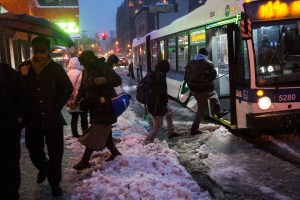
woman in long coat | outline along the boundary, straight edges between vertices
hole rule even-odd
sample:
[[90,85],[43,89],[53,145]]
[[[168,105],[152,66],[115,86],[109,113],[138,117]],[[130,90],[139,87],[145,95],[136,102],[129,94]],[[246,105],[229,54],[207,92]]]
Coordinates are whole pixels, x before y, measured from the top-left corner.
[[79,102],[80,109],[90,110],[90,121],[91,125],[88,129],[79,139],[80,143],[86,146],[86,149],[80,162],[73,166],[74,169],[81,170],[90,166],[89,161],[90,157],[94,150],[100,151],[107,147],[111,152],[111,156],[106,161],[113,160],[116,156],[121,155],[114,143],[112,137],[112,124],[117,122],[117,118],[112,114],[111,103],[111,98],[115,96],[115,92],[114,87],[120,86],[122,82],[121,77],[110,67],[106,67],[104,62],[96,57],[93,51],[87,51],[89,50],[83,52],[79,57],[79,61],[85,68],[81,85],[76,98],[76,102]]

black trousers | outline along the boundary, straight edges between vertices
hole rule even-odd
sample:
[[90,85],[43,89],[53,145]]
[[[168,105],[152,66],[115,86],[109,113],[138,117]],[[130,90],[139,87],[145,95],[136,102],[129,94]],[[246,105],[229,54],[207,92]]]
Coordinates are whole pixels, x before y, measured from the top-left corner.
[[[40,171],[47,170],[47,176],[49,184],[52,185],[58,184],[62,178],[62,162],[64,147],[63,126],[59,127],[45,130],[38,130],[31,128],[27,128],[25,134],[26,147],[28,148],[31,160],[35,167]],[[48,155],[48,160],[47,158],[44,149],[46,143]]]
[[71,120],[71,128],[72,134],[78,134],[78,131],[77,126],[79,117],[80,115],[81,123],[81,128],[83,133],[88,127],[88,119],[87,112],[73,112],[71,113],[70,113],[72,117]]
[[5,129],[0,130],[4,134],[1,136],[0,147],[0,155],[1,159],[0,172],[0,181],[1,185],[0,190],[0,199],[4,199],[17,200],[19,199],[19,195],[18,191],[20,187],[21,179],[20,167],[19,163],[20,157],[20,131],[14,128],[9,130]]

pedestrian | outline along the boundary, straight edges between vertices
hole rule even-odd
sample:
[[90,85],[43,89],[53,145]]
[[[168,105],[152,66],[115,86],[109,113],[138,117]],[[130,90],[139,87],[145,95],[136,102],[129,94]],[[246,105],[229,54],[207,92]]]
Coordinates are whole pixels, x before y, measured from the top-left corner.
[[77,57],[74,57],[70,59],[68,66],[68,73],[67,71],[68,76],[72,83],[73,87],[73,91],[71,97],[68,102],[67,105],[67,110],[71,115],[71,130],[73,137],[78,138],[80,136],[78,132],[77,126],[79,117],[80,115],[81,123],[81,129],[83,133],[88,127],[88,114],[86,111],[82,111],[78,109],[78,108],[75,104],[75,100],[79,89],[82,77],[82,72],[84,69],[82,65],[80,65],[80,63]]
[[226,110],[222,110],[217,94],[214,88],[214,84],[213,82],[217,75],[217,73],[212,62],[207,58],[208,54],[207,50],[205,48],[201,48],[192,61],[189,62],[186,67],[185,80],[187,82],[188,86],[196,100],[198,105],[198,108],[191,129],[191,135],[201,134],[202,133],[199,129],[199,125],[202,118],[207,108],[207,103],[208,99],[212,99],[213,107],[217,117],[220,118],[229,112]]
[[129,70],[129,75],[133,81],[135,79],[134,72],[133,64],[132,59],[129,65],[128,72]]
[[24,108],[22,103],[23,95],[21,78],[19,74],[12,68],[8,64],[4,63],[0,63],[0,124],[1,130],[0,151],[0,155],[2,162],[0,166],[0,180],[1,184],[0,191],[0,199],[6,199],[15,200],[19,199],[19,195],[18,191],[20,186],[21,178],[19,161],[20,159],[20,124],[23,120],[24,116]]
[[79,104],[80,107],[86,103],[85,107],[90,110],[90,121],[91,125],[88,129],[79,139],[80,143],[86,146],[85,150],[80,162],[73,166],[74,169],[79,170],[90,167],[89,160],[93,151],[101,151],[106,147],[111,151],[111,155],[106,161],[112,160],[117,156],[121,154],[116,147],[113,141],[112,134],[112,124],[116,122],[117,118],[113,115],[111,107],[111,98],[115,96],[115,92],[114,87],[120,86],[122,82],[121,77],[112,69],[118,62],[118,56],[112,55],[108,58],[106,63],[101,62],[95,55],[93,51],[85,50],[79,57],[79,61],[85,68],[80,88],[76,100]]
[[155,65],[155,70],[148,73],[153,73],[153,83],[151,87],[151,91],[150,103],[147,104],[149,113],[153,116],[153,126],[150,132],[147,136],[144,142],[145,144],[152,143],[163,126],[163,120],[165,115],[166,117],[168,138],[173,138],[181,135],[174,131],[173,120],[173,112],[172,108],[168,104],[168,99],[167,88],[166,75],[170,68],[169,62],[165,60],[161,60]]
[[117,66],[119,65],[119,58],[115,55],[113,54],[109,56],[106,61],[106,66],[112,68],[112,69]]
[[142,70],[143,64],[143,60],[140,56],[138,59],[137,70],[137,79],[140,80],[143,78],[143,74]]
[[[23,78],[25,81],[25,93],[29,106],[25,127],[25,135],[26,147],[28,148],[31,160],[34,165],[39,171],[36,182],[40,184],[47,178],[54,196],[58,196],[62,195],[62,191],[60,184],[62,177],[62,162],[64,147],[64,142],[63,127],[66,123],[62,115],[61,110],[67,102],[70,97],[73,90],[72,84],[69,79],[62,66],[51,59],[50,52],[50,40],[43,36],[38,36],[32,40],[33,56],[30,61],[26,61],[21,64],[19,68]],[[45,142],[46,143],[49,160],[47,158],[44,149]]]

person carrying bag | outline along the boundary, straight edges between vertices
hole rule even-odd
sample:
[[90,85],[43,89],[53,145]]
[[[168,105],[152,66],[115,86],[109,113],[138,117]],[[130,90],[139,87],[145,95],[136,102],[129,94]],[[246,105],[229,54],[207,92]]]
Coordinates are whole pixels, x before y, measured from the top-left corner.
[[89,161],[90,157],[94,150],[99,151],[103,150],[106,146],[111,152],[111,156],[106,161],[113,160],[116,156],[121,155],[114,143],[112,137],[112,124],[117,122],[117,117],[113,114],[112,109],[111,100],[115,95],[114,87],[120,86],[122,82],[121,78],[111,67],[107,67],[105,62],[102,61],[95,56],[93,51],[86,50],[79,55],[79,62],[87,69],[84,71],[83,78],[76,100],[81,108],[83,101],[85,105],[90,112],[90,120],[91,126],[83,134],[78,141],[86,147],[85,151],[80,162],[73,166],[74,169],[79,170],[90,167]]

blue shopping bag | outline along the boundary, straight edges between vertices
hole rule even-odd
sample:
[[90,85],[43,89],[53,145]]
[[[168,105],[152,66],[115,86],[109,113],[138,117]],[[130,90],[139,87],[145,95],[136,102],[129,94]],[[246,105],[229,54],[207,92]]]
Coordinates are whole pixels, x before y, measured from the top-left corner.
[[129,105],[129,101],[131,97],[131,95],[129,94],[122,93],[117,96],[111,99],[112,105],[112,110],[115,117],[117,117],[121,115],[127,108]]

